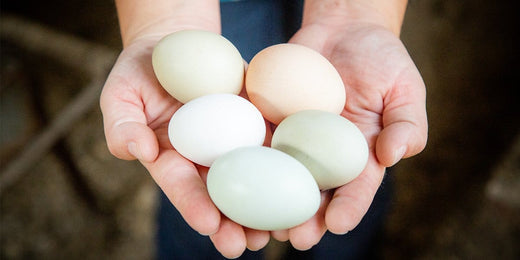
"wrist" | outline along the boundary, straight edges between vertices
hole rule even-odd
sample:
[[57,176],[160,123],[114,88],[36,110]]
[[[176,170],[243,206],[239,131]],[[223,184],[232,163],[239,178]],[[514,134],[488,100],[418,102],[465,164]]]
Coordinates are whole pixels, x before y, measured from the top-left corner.
[[156,0],[152,1],[132,0],[116,0],[116,4],[120,27],[122,42],[125,47],[134,42],[144,38],[153,39],[159,39],[168,34],[177,31],[187,29],[197,29],[220,33],[220,17],[219,2],[216,0],[189,0],[185,1],[179,0]]
[[313,24],[319,24],[332,29],[337,28],[342,28],[354,24],[370,24],[383,27],[393,32],[396,36],[400,35],[401,28],[407,3],[407,0],[317,0],[307,0],[305,3],[304,13],[302,26]]

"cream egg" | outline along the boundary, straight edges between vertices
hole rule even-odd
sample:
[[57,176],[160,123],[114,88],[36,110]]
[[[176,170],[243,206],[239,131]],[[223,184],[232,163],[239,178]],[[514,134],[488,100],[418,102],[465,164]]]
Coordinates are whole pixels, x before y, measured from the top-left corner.
[[271,146],[292,156],[298,160],[308,168],[316,180],[321,190],[325,190],[341,186],[355,179],[365,168],[369,154],[367,142],[364,136],[357,126],[345,118],[337,114],[323,111],[313,110],[301,111],[289,116],[280,123],[273,134],[272,139]]
[[321,200],[320,192],[316,183],[307,168],[298,161],[287,154],[271,148],[260,146],[254,147],[242,147],[225,154],[217,159],[209,170],[207,178],[208,192],[212,200],[222,213],[235,222],[249,228],[260,230],[281,230],[297,226],[312,217],[318,210]]
[[211,94],[194,99],[180,107],[173,115],[169,123],[168,132],[170,141],[172,145],[181,155],[195,163],[209,167],[215,159],[227,152],[239,147],[245,146],[262,145],[266,134],[266,129],[265,122],[261,114],[255,106],[247,100],[239,96],[231,94]]
[[161,39],[155,47],[152,56],[152,63],[155,74],[159,82],[168,93],[181,102],[185,103],[193,99],[204,95],[218,93],[227,93],[238,94],[242,89],[244,77],[244,62],[237,48],[228,40],[221,35],[210,32],[198,30],[183,30],[168,35]]
[[264,49],[255,55],[248,66],[245,83],[247,93],[251,101],[262,113],[265,118],[273,123],[278,124],[281,120],[289,115],[302,110],[314,109],[327,111],[338,114],[343,110],[346,98],[345,90],[342,79],[336,69],[326,58],[316,51],[305,46],[294,44],[277,44]]

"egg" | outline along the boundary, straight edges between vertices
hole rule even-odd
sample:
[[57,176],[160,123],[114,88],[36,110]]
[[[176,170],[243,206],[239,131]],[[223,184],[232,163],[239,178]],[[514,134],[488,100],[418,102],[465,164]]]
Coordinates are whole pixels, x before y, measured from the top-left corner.
[[321,200],[320,192],[316,183],[307,168],[295,159],[284,153],[269,147],[257,146],[239,148],[225,154],[217,159],[209,170],[207,178],[207,186],[210,197],[220,211],[230,219],[237,223],[250,228],[260,230],[281,230],[297,226],[312,217],[318,210]]
[[281,120],[289,115],[302,110],[314,109],[327,111],[338,114],[343,110],[346,98],[344,85],[338,72],[326,58],[316,51],[305,46],[294,44],[279,44],[265,48],[254,56],[250,63],[246,72],[245,87],[250,100],[262,113],[265,118],[273,123],[278,124]]
[[217,93],[227,93],[238,94],[242,89],[244,78],[244,62],[238,50],[229,40],[218,34],[210,32],[198,30],[183,30],[168,35],[161,39],[156,45],[153,51],[152,60],[153,69],[158,80],[162,86],[168,93],[181,102],[185,103],[195,98],[205,95]]
[[245,146],[262,145],[266,134],[266,129],[265,122],[261,114],[255,106],[247,100],[239,96],[232,94],[211,94],[194,99],[180,107],[172,116],[168,128],[168,133],[171,144],[181,155],[195,163],[209,167],[215,159],[227,152],[239,147]]
[[337,114],[324,111],[312,110],[301,111],[289,116],[280,123],[273,134],[272,139],[271,146],[292,156],[298,160],[308,168],[317,182],[321,190],[325,190],[341,186],[355,179],[364,169],[368,160],[368,146],[364,136],[357,126],[345,118]]

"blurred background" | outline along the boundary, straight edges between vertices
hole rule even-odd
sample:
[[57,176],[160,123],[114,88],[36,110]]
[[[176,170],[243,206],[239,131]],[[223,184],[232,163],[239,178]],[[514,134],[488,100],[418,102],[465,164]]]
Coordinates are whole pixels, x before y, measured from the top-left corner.
[[[145,170],[138,163],[118,160],[108,152],[104,138],[101,114],[98,104],[99,91],[109,70],[121,48],[114,2],[101,0],[37,1],[33,0],[13,1],[3,0],[1,4],[0,73],[0,145],[0,239],[1,259],[77,259],[151,259],[154,255],[155,216],[157,188]],[[509,1],[449,0],[423,0],[410,2],[401,37],[423,76],[428,90],[427,105],[430,128],[428,147],[418,156],[401,161],[395,168],[395,196],[378,250],[383,258],[468,259],[520,259],[520,106],[518,14]],[[270,248],[283,248],[284,244],[272,242]]]

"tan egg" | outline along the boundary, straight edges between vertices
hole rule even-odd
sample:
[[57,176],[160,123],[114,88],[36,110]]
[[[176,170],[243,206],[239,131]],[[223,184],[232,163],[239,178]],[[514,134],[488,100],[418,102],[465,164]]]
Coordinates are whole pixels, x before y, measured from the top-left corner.
[[246,72],[246,91],[251,101],[261,112],[266,119],[273,123],[278,124],[286,117],[299,111],[312,109],[325,111],[340,114],[344,107],[346,98],[344,85],[338,72],[326,58],[316,51],[305,46],[294,44],[278,44],[266,48],[253,57]]

